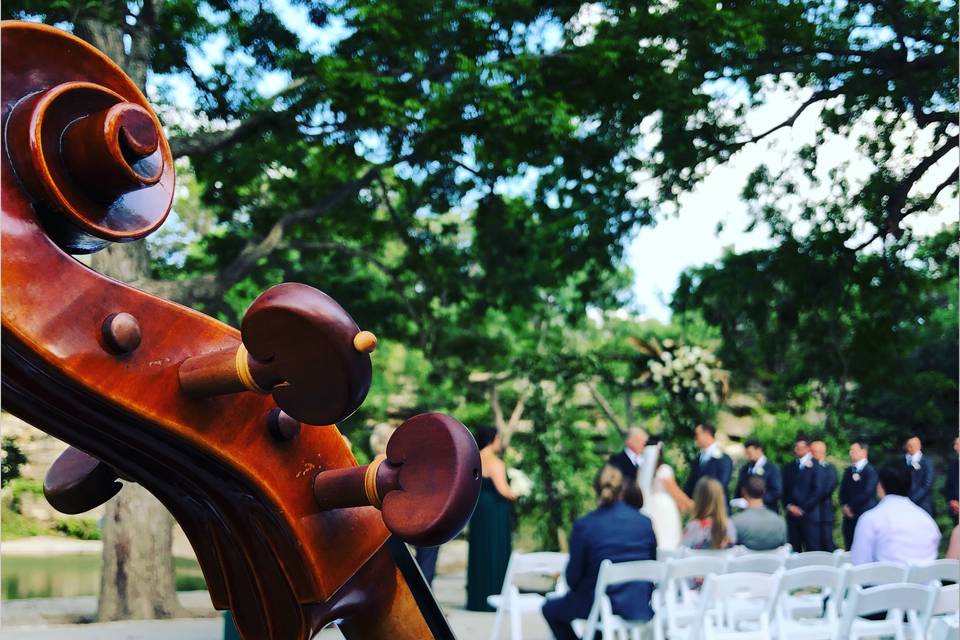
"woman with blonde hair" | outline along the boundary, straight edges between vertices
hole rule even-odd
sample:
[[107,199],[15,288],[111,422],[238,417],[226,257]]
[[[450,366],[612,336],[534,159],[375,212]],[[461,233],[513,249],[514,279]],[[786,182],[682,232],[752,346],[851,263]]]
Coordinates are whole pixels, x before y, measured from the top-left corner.
[[[650,519],[637,510],[643,504],[638,490],[626,496],[633,502],[627,505],[624,501],[625,488],[634,488],[636,483],[631,482],[625,487],[624,477],[620,470],[607,464],[597,474],[594,484],[598,505],[596,510],[574,522],[569,545],[569,560],[565,575],[569,590],[563,597],[547,599],[543,606],[542,613],[557,640],[577,640],[571,624],[573,620],[587,618],[591,609],[601,561],[608,559],[615,563],[638,560],[653,560],[656,556],[657,542]],[[629,620],[649,620],[654,615],[650,603],[653,585],[648,582],[630,582],[611,587],[607,592],[611,602],[613,613]]]
[[736,545],[736,529],[727,514],[724,489],[716,479],[705,477],[699,480],[694,488],[692,517],[686,527],[680,545],[693,549],[724,549]]

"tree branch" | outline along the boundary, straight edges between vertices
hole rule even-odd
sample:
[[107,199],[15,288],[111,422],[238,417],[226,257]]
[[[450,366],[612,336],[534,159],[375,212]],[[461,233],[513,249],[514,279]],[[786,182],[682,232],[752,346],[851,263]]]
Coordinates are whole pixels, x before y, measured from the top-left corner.
[[785,128],[792,127],[803,112],[815,103],[827,100],[842,93],[842,89],[835,89],[833,90],[821,90],[816,92],[806,101],[789,117],[780,123],[760,134],[754,136],[748,139],[731,143],[727,146],[737,149],[742,147],[760,141],[779,130]]
[[897,186],[889,196],[885,207],[887,220],[886,225],[886,233],[890,233],[897,237],[901,235],[900,223],[907,214],[905,208],[910,192],[914,186],[930,168],[946,155],[951,149],[957,146],[960,139],[956,136],[952,136],[947,141],[919,163],[899,182]]
[[605,415],[611,422],[621,435],[626,435],[626,430],[610,404],[592,382],[587,382],[586,384],[591,395],[595,402]]
[[[281,121],[290,117],[290,113],[296,106],[280,111],[275,111],[273,107],[277,99],[295,90],[304,84],[305,80],[301,78],[293,81],[269,100],[269,104],[262,109],[253,113],[235,127],[220,131],[202,131],[171,137],[169,141],[174,158],[202,156],[236,144],[263,131],[265,125]],[[202,85],[203,80],[195,76],[195,81]]]

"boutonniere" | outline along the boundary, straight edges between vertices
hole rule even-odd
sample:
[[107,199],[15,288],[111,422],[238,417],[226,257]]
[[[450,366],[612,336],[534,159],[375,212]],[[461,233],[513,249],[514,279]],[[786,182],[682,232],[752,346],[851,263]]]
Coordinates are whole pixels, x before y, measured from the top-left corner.
[[813,462],[810,460],[809,460],[805,462],[803,466],[806,468],[812,468],[813,466]]
[[718,459],[722,458],[722,452],[718,451],[714,451],[712,455],[713,460],[714,459]]
[[759,467],[754,470],[754,475],[760,476],[764,475],[764,471],[763,467]]
[[855,472],[855,473],[852,474],[852,480],[856,482],[859,482],[861,478],[860,474]]
[[916,470],[920,470],[920,464],[917,462],[913,462],[911,466]]

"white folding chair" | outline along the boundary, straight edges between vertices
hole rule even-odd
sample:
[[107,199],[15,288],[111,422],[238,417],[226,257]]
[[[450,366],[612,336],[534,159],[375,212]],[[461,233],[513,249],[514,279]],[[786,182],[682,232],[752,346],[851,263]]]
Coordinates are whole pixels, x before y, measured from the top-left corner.
[[[772,607],[772,623],[775,635],[781,640],[830,640],[833,636],[837,621],[835,609],[831,607],[824,608],[824,601],[833,594],[839,593],[843,574],[839,568],[822,566],[811,566],[785,571],[780,577],[778,588]],[[808,611],[819,608],[816,615],[798,617],[794,615],[797,610]],[[793,601],[798,599],[803,606],[797,607]],[[797,591],[805,592],[798,596]]]
[[946,559],[940,559],[927,564],[919,565],[913,565],[908,568],[906,581],[910,583],[925,584],[936,581],[940,584],[945,582],[960,583],[960,560]]
[[[936,591],[932,586],[901,583],[882,585],[865,589],[859,586],[853,586],[835,631],[834,640],[858,640],[865,637],[892,636],[897,640],[905,640],[904,613],[915,615],[915,620],[929,620],[937,595]],[[886,618],[881,620],[866,620],[863,616],[886,612]],[[912,623],[913,637],[920,637],[922,629]]]
[[785,561],[785,569],[790,570],[802,567],[811,566],[834,566],[835,559],[833,553],[822,551],[809,551],[807,552],[791,554]]
[[[704,587],[700,606],[702,630],[700,637],[704,640],[770,640],[770,626],[769,619],[772,598],[776,592],[780,574],[736,573],[708,576]],[[745,628],[742,622],[733,622],[725,613],[733,609],[742,609],[741,602],[762,602],[752,628]],[[713,609],[721,613],[718,615],[708,615]]]
[[614,563],[609,560],[603,560],[600,566],[592,607],[586,623],[585,631],[580,637],[592,640],[598,627],[601,631],[604,640],[615,640],[615,635],[630,636],[639,639],[641,632],[652,629],[655,640],[663,640],[663,632],[658,620],[636,621],[627,620],[613,612],[611,601],[606,591],[609,587],[629,582],[641,581],[654,583],[654,588],[664,580],[667,565],[657,561],[637,561]]
[[698,631],[702,616],[700,609],[700,592],[691,586],[690,581],[694,579],[703,578],[724,572],[726,561],[725,557],[711,556],[697,556],[668,561],[665,576],[657,595],[657,615],[660,620],[659,624],[666,626],[666,636],[672,640],[682,638],[693,638]]
[[546,596],[536,593],[521,593],[515,582],[517,577],[523,575],[540,575],[561,577],[568,561],[568,555],[564,553],[551,552],[522,553],[515,551],[510,555],[501,593],[488,596],[487,603],[496,609],[496,617],[490,640],[498,640],[504,611],[510,614],[511,640],[522,640],[522,632],[521,617],[523,613],[540,612]]
[[657,561],[666,562],[666,561],[684,557],[686,553],[686,547],[677,547],[673,549],[666,549],[657,547],[656,557]]
[[833,552],[834,560],[834,566],[838,567],[842,567],[846,564],[850,564],[852,556],[850,552],[842,549],[838,549]]
[[748,572],[769,574],[773,574],[783,568],[785,559],[780,555],[769,553],[751,553],[728,559],[725,569],[726,573],[739,573]]
[[934,618],[927,636],[928,640],[960,640],[960,626],[943,618]]
[[955,628],[960,626],[960,584],[955,583],[948,586],[937,586],[931,582],[924,583],[937,589],[936,595],[929,619],[922,620],[917,617],[916,613],[912,611],[908,612],[908,619],[913,629],[920,628],[920,635],[914,637],[918,640],[922,640],[930,636],[935,623],[940,620]]

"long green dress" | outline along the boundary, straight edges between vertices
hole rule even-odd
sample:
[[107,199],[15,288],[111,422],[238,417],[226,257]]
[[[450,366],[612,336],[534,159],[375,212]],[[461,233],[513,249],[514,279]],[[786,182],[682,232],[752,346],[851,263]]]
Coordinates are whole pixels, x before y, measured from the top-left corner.
[[491,479],[483,477],[478,503],[469,524],[468,540],[469,544],[467,572],[467,600],[466,609],[474,611],[494,611],[487,603],[487,596],[501,593],[504,576],[512,549],[511,534],[512,504],[497,491]]

